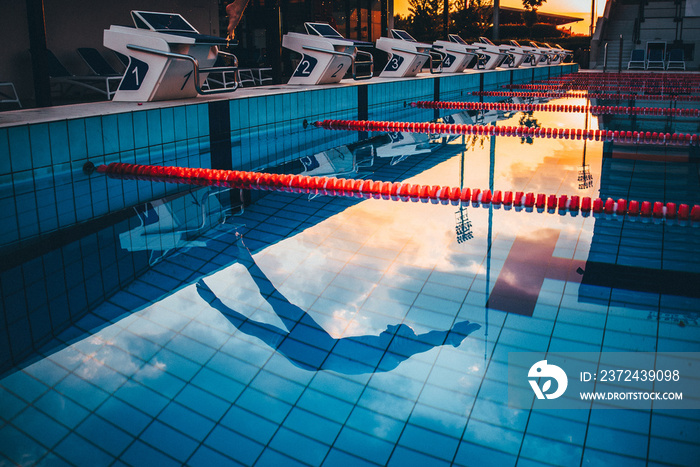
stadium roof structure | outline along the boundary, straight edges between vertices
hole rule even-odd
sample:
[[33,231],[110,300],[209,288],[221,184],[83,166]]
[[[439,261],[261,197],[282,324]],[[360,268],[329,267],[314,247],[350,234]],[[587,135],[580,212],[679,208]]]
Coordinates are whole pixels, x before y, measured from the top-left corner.
[[[559,14],[549,13],[537,11],[538,22],[557,25],[561,25],[583,21],[583,18]],[[521,24],[523,21],[522,14],[526,12],[526,10],[519,8],[505,7],[501,6],[499,9],[499,20],[500,24]]]

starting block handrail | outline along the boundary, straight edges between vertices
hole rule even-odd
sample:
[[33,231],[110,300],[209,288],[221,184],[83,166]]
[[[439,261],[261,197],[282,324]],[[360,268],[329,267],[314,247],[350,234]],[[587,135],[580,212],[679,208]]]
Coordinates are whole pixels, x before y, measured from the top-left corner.
[[353,54],[345,52],[341,52],[333,50],[325,49],[317,47],[304,45],[301,47],[306,50],[310,50],[315,51],[326,53],[334,55],[338,55],[350,57],[351,59],[353,58]]
[[217,94],[222,93],[231,92],[237,89],[240,84],[236,78],[234,87],[230,88],[215,89],[203,90],[200,85],[199,72],[204,72],[208,73],[213,72],[232,72],[237,73],[238,69],[236,56],[225,52],[217,52],[234,58],[236,65],[227,67],[218,67],[200,68],[198,60],[190,55],[175,53],[132,44],[128,44],[127,47],[129,49],[161,56],[189,61],[193,66],[193,84],[198,94],[203,95]]
[[[352,65],[352,74],[354,80],[360,80],[371,79],[374,74],[374,63],[372,54],[364,51],[356,50],[356,54],[360,56],[360,54],[369,56],[369,60],[365,61],[359,61],[353,60]],[[356,64],[365,65],[369,65],[370,69],[370,72],[368,76],[363,76],[359,77],[356,73]]]
[[[392,48],[397,51],[406,53],[414,55],[427,57],[429,63],[430,73],[435,74],[442,73],[442,63],[445,57],[444,53],[434,50],[430,50],[427,52],[420,52],[413,50],[409,50],[397,47]],[[432,53],[439,54],[440,56],[439,64],[437,67],[433,67],[433,58]]]
[[394,47],[393,50],[410,54],[422,56],[430,57],[429,53],[425,52],[419,52],[415,50],[410,50],[397,47]]
[[[443,71],[443,63],[447,56],[444,52],[437,50],[433,48],[434,49],[430,49],[428,53],[429,53],[431,57],[430,66],[430,71],[432,74],[436,74],[444,72]],[[432,54],[436,54],[440,57],[439,61],[439,65],[434,69],[440,71],[434,71],[432,64],[433,60],[432,59]]]

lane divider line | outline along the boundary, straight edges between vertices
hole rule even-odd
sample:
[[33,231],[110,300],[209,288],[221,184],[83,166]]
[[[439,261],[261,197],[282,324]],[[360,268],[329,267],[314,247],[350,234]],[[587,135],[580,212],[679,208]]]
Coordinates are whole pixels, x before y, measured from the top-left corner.
[[547,213],[553,214],[557,212],[561,215],[604,216],[647,221],[675,221],[680,225],[700,225],[700,205],[668,203],[619,199],[617,200],[596,198],[538,193],[515,191],[486,190],[432,185],[421,185],[402,182],[387,182],[365,179],[347,179],[331,177],[266,173],[166,166],[141,165],[116,162],[98,166],[94,169],[113,178],[143,180],[204,186],[217,186],[237,188],[352,197],[441,204],[466,205],[501,208],[508,210]]
[[504,89],[519,90],[517,89],[528,90],[543,91],[550,90],[561,91],[570,89],[572,90],[583,91],[587,90],[591,91],[622,92],[639,92],[652,93],[652,95],[661,95],[667,97],[678,94],[690,94],[697,91],[696,86],[687,86],[677,87],[669,85],[646,83],[635,86],[623,84],[590,84],[581,86],[577,86],[561,83],[563,84],[509,84],[501,86]]
[[517,111],[542,111],[576,113],[590,113],[596,115],[641,115],[695,117],[700,117],[700,109],[644,107],[612,106],[569,105],[549,104],[527,104],[505,103],[477,102],[442,101],[417,101],[410,104],[414,108],[441,109],[484,110]]
[[635,143],[686,146],[698,145],[700,141],[700,135],[695,134],[631,131],[555,128],[538,128],[522,126],[503,126],[413,122],[346,120],[325,119],[327,120],[313,122],[314,126],[332,130],[399,132],[439,134],[454,134],[496,136],[544,138],[586,140],[626,143]]
[[545,92],[532,91],[528,92],[522,91],[472,91],[471,96],[498,97],[513,97],[536,98],[578,98],[616,100],[667,101],[682,101],[691,102],[700,101],[700,96],[678,95],[651,95],[600,93],[574,92],[549,91]]

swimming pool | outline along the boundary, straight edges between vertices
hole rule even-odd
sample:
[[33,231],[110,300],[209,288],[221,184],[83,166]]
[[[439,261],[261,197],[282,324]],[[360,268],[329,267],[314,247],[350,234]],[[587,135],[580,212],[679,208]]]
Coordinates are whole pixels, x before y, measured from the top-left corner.
[[[68,302],[96,306],[44,346],[23,357],[0,380],[1,449],[4,462],[28,464],[227,465],[547,465],[693,465],[700,452],[700,414],[692,410],[521,410],[508,406],[508,352],[700,351],[698,279],[700,234],[696,225],[612,216],[589,216],[478,206],[229,189],[180,187],[165,198],[126,207],[74,230],[71,237],[51,237],[51,247],[29,242],[3,271],[3,304],[7,314],[19,300],[31,311],[37,295],[60,299],[52,290],[58,277],[63,282]],[[698,162],[692,151],[588,141],[504,137],[334,132],[301,146],[294,160],[255,168],[282,173],[342,174],[379,180],[542,193],[699,203]],[[446,121],[551,127],[597,128],[597,118],[585,114],[439,111],[433,115]],[[87,192],[121,190],[125,199],[132,191],[161,192],[160,182],[109,179],[94,173],[87,183]],[[274,134],[249,141],[251,153],[275,140]],[[193,151],[186,162],[196,167],[200,151]],[[14,280],[22,295],[9,294]],[[567,100],[566,104],[583,105],[586,100]]]

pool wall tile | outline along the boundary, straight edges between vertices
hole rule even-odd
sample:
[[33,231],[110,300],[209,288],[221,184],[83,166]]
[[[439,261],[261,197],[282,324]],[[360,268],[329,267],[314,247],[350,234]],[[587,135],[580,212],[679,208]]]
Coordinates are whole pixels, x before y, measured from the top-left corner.
[[27,125],[8,128],[9,148],[10,159],[12,170],[12,172],[16,172],[30,169],[32,164],[30,143],[29,134],[29,128]]
[[32,349],[32,339],[28,317],[25,316],[11,323],[8,323],[7,328],[12,352],[11,354],[13,358],[21,357],[27,354],[27,349]]
[[162,139],[163,143],[171,143],[175,141],[175,121],[174,108],[167,107],[160,109],[161,121],[161,125]]
[[149,146],[153,146],[161,143],[163,138],[162,137],[162,127],[163,123],[160,109],[155,109],[153,110],[146,111],[146,117],[148,129],[148,142]]
[[241,128],[248,128],[257,127],[260,123],[260,116],[262,101],[262,97],[255,97],[247,99],[241,101],[240,112],[240,116]]
[[9,147],[8,130],[3,127],[0,131],[0,175],[10,174],[12,170],[11,165]]
[[51,157],[49,135],[49,129],[48,124],[43,123],[29,126],[30,132],[31,156],[32,168],[37,169],[35,168],[45,167],[51,164]]
[[134,149],[134,137],[133,116],[131,112],[126,113],[122,113],[117,116],[117,125],[119,136],[119,151],[125,151]]
[[102,117],[102,127],[104,142],[104,154],[111,154],[119,152],[120,148],[119,144],[118,119],[118,115],[106,115]]
[[198,136],[208,135],[210,126],[208,110],[208,104],[197,104],[198,132]]
[[229,115],[230,129],[231,133],[239,129],[241,124],[240,120],[238,117],[239,112],[239,108],[241,100],[234,99],[229,101],[228,109]]
[[146,112],[132,112],[133,124],[134,148],[143,148],[148,147],[148,121]]
[[[281,121],[282,112],[281,108],[277,107],[276,102],[279,95],[269,95],[265,96],[264,117],[263,124],[268,125],[272,125],[273,123]],[[273,129],[274,132],[274,126]]]
[[85,119],[85,124],[87,148],[87,156],[90,157],[103,155],[105,146],[104,143],[104,135],[102,127],[102,117],[90,117]]
[[186,115],[185,106],[173,107],[174,140],[175,141],[182,141],[187,138],[186,121]]
[[185,106],[186,114],[186,119],[187,131],[186,133],[187,139],[193,139],[199,136],[199,118],[198,105],[191,104]]

